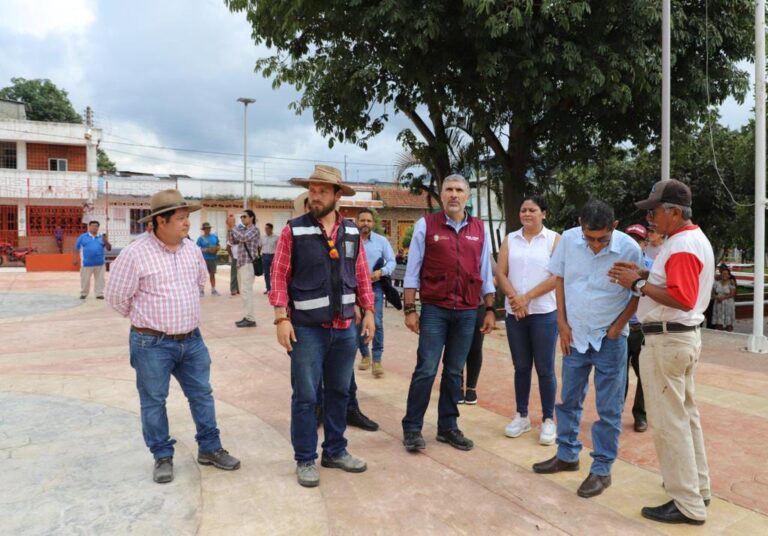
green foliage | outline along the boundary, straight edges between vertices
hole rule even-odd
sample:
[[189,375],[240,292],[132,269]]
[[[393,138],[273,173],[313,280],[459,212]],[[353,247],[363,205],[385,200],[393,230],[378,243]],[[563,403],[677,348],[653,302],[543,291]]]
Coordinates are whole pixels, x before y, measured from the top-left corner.
[[406,249],[410,247],[411,242],[414,230],[414,225],[410,225],[405,231],[401,240],[401,246]]
[[28,104],[27,118],[31,120],[72,123],[82,123],[82,117],[76,112],[69,99],[68,94],[65,90],[59,88],[48,79],[39,79],[27,80],[23,78],[11,78],[11,86],[0,89],[0,98]]
[[[246,13],[256,43],[268,46],[274,54],[258,61],[255,69],[273,80],[273,85],[290,84],[302,94],[291,107],[298,113],[311,109],[317,130],[330,141],[349,141],[365,148],[369,139],[380,132],[393,113],[403,113],[414,125],[400,136],[405,148],[421,161],[438,184],[451,171],[450,126],[471,118],[468,136],[493,152],[488,164],[504,186],[504,204],[508,227],[515,227],[520,199],[554,170],[596,161],[625,141],[642,148],[658,142],[661,91],[660,4],[643,0],[556,0],[545,2],[530,0],[433,0],[427,3],[410,0],[384,0],[377,2],[329,0],[224,0],[231,11]],[[705,21],[705,1],[689,0],[673,3],[672,118],[682,132],[702,122],[707,112],[707,89],[713,106],[732,94],[740,101],[748,88],[748,75],[736,63],[751,58],[753,51],[753,2],[749,0],[708,0],[709,21]],[[705,52],[709,58],[709,81],[705,76]]]
[[116,167],[115,162],[112,161],[104,150],[100,148],[97,148],[97,156],[98,154],[97,166],[98,170],[110,173],[116,172]]

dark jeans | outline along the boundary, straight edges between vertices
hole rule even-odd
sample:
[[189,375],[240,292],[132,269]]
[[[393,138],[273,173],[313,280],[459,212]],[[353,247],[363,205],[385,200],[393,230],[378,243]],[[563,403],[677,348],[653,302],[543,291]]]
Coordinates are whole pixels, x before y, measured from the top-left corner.
[[531,314],[517,321],[513,315],[507,315],[505,320],[507,337],[514,367],[514,381],[517,411],[523,417],[527,417],[531,385],[532,370],[535,365],[538,380],[543,419],[553,418],[557,386],[555,371],[555,351],[558,334],[557,323],[557,311],[542,314]]
[[232,293],[239,292],[238,280],[237,273],[237,260],[233,258],[230,264],[231,267],[230,272],[230,292]]
[[266,286],[266,290],[269,291],[271,290],[271,266],[274,258],[274,254],[262,254],[262,262],[263,270]]
[[583,444],[578,439],[584,402],[589,385],[590,372],[594,369],[595,401],[599,420],[593,423],[591,429],[593,448],[591,455],[593,459],[590,472],[600,476],[609,475],[617,454],[621,429],[621,416],[623,409],[623,394],[621,387],[625,380],[627,344],[626,337],[620,336],[616,339],[603,338],[600,350],[596,351],[590,346],[584,354],[572,347],[569,355],[563,356],[561,398],[562,402],[556,405],[557,423],[557,457],[562,460],[572,462],[577,460]]
[[171,374],[177,379],[188,401],[197,432],[195,437],[201,452],[211,452],[221,447],[219,431],[216,425],[215,408],[210,381],[210,356],[198,329],[187,339],[177,341],[163,337],[142,334],[132,331],[129,338],[130,362],[136,373],[136,383],[140,400],[142,429],[145,442],[155,459],[173,456],[175,440],[170,437],[166,406]]
[[483,303],[477,310],[477,314],[475,324],[475,329],[466,361],[467,380],[466,385],[467,388],[476,389],[483,360],[483,353],[482,351],[484,339],[484,335],[480,330],[483,326],[485,315],[485,304]]
[[357,344],[356,329],[352,324],[348,329],[340,330],[315,326],[293,326],[297,340],[293,345],[293,350],[289,353],[291,360],[292,399],[291,404],[291,437],[296,461],[300,463],[314,461],[317,457],[317,428],[315,409],[318,402],[318,391],[321,381],[323,385],[323,419],[325,439],[322,445],[323,453],[335,458],[345,451],[347,444],[344,434],[346,427],[346,415],[350,384]]
[[644,340],[644,336],[641,330],[631,331],[628,337],[627,343],[628,349],[628,361],[627,374],[624,398],[626,403],[629,385],[629,367],[631,366],[637,378],[637,383],[632,411],[633,416],[635,421],[647,421],[644,400],[644,396],[642,384],[640,376],[640,365],[639,360],[642,347]]
[[[373,283],[374,301],[374,311],[375,331],[372,343],[372,357],[374,362],[381,362],[384,345],[383,316],[384,306],[384,297],[383,288],[379,282]],[[367,357],[371,355],[368,346],[365,342],[361,332],[358,331],[359,341],[359,349],[362,356]],[[357,327],[362,326],[362,321]]]
[[475,326],[476,310],[454,310],[442,308],[431,304],[424,304],[421,310],[419,342],[417,353],[417,363],[411,381],[407,401],[407,411],[402,421],[403,431],[408,432],[422,431],[423,419],[428,406],[441,355],[443,356],[443,366],[438,407],[438,431],[457,430],[458,406],[461,387],[461,376],[472,340],[472,332]]

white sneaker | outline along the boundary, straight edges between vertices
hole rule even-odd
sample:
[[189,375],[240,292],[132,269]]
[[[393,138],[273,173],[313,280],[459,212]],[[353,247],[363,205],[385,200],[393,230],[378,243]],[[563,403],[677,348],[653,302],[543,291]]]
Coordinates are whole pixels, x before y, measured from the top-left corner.
[[556,428],[555,424],[551,418],[546,418],[542,424],[540,434],[539,443],[542,445],[554,445],[556,438]]
[[508,437],[515,438],[531,430],[531,423],[529,417],[521,417],[519,413],[517,413],[513,419],[505,428],[505,435]]

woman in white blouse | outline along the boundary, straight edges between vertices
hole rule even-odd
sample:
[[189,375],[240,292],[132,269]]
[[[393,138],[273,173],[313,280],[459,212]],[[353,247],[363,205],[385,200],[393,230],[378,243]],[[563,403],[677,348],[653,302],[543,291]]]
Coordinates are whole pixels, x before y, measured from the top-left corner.
[[556,277],[549,273],[549,260],[560,238],[559,234],[546,228],[544,224],[547,208],[546,200],[542,196],[534,195],[525,198],[520,208],[521,229],[507,235],[500,248],[497,270],[498,287],[506,294],[506,331],[515,371],[514,378],[517,412],[513,419],[505,429],[507,437],[517,437],[531,430],[531,422],[528,412],[532,370],[535,365],[543,414],[539,442],[544,445],[554,444],[556,437],[556,429],[553,419],[557,385],[555,373],[555,348],[558,334],[555,292]]

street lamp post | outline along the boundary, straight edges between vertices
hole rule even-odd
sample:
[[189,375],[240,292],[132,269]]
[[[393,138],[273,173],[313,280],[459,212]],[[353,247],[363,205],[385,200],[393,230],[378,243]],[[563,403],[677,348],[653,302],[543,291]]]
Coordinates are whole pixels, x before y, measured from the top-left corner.
[[244,154],[243,185],[243,208],[244,210],[248,208],[247,199],[247,106],[255,102],[255,99],[241,97],[236,100],[244,104],[244,125],[243,129],[244,143]]

